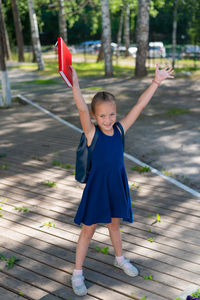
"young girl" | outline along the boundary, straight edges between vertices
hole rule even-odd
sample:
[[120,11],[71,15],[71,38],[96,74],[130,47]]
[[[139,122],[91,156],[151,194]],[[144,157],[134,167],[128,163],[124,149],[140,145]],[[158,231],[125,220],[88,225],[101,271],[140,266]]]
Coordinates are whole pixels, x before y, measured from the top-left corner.
[[[73,90],[73,94],[76,105],[79,112],[81,124],[87,140],[88,148],[91,144],[96,130],[98,130],[98,138],[94,149],[92,153],[92,166],[77,213],[74,220],[77,225],[83,224],[76,251],[76,263],[72,278],[72,286],[75,294],[80,296],[87,295],[87,289],[84,282],[82,271],[83,263],[87,252],[90,241],[95,231],[97,223],[106,223],[116,256],[114,262],[115,266],[122,269],[127,274],[134,277],[138,275],[138,271],[123,255],[120,228],[120,219],[132,223],[133,219],[132,209],[128,182],[124,165],[123,154],[123,150],[122,133],[119,126],[116,124],[116,108],[115,97],[111,94],[107,92],[98,92],[93,98],[91,105],[91,112],[97,124],[97,129],[91,120],[89,111],[80,91],[78,79],[75,69],[72,66]],[[167,78],[172,78],[173,69],[168,67],[160,70],[158,65],[156,65],[155,77],[149,87],[143,93],[128,114],[119,121],[125,133],[133,124],[151,99],[161,82]]]

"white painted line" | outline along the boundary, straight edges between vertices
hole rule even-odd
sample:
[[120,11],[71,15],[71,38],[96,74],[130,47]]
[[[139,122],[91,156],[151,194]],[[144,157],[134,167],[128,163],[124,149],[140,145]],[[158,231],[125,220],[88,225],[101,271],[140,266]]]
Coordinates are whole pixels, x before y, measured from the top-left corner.
[[11,97],[13,98],[17,97],[28,103],[37,108],[43,112],[49,115],[55,119],[66,125],[71,128],[81,133],[83,132],[82,130],[68,122],[52,113],[41,106],[33,102],[27,98],[19,94],[18,95]]
[[174,179],[164,174],[158,170],[152,167],[147,164],[144,163],[131,155],[124,153],[124,155],[125,157],[143,167],[145,166],[150,168],[151,172],[158,175],[164,179],[176,185],[180,188],[181,188],[190,193],[199,198],[197,201],[200,202],[200,193],[189,187]]
[[[170,177],[166,175],[154,168],[146,164],[129,154],[125,153],[124,152],[124,156],[128,159],[143,167],[145,166],[149,168],[150,168],[151,172],[159,176],[175,185],[184,190],[190,193],[194,196],[198,198],[196,202],[200,202],[200,193],[193,189]],[[81,133],[83,132],[81,129],[76,126],[75,126],[61,118],[50,112],[44,108],[28,99],[20,94],[12,98],[17,97],[37,108],[43,112],[49,115],[55,119],[66,125],[71,128]]]

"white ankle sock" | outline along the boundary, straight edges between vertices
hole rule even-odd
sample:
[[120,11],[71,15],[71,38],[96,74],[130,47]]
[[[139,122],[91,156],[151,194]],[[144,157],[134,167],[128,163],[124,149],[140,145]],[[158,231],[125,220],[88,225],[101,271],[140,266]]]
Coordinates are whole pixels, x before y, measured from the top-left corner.
[[73,276],[82,275],[83,274],[83,270],[82,269],[80,270],[74,269],[73,274]]
[[116,259],[118,263],[122,263],[124,260],[125,259],[124,256],[116,256]]

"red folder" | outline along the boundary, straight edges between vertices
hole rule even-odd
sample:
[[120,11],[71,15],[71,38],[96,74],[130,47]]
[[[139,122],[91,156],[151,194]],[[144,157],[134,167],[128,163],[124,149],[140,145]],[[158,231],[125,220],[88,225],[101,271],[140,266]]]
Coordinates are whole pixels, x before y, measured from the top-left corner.
[[58,54],[59,72],[60,74],[68,86],[68,87],[72,87],[73,86],[72,77],[72,71],[70,67],[72,64],[72,56],[64,41],[61,37],[58,37],[57,41],[58,43]]

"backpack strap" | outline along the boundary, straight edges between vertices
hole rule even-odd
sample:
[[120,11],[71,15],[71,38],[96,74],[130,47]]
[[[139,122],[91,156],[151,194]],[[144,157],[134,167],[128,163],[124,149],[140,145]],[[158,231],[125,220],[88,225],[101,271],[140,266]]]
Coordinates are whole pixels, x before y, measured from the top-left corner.
[[89,149],[89,153],[93,151],[97,141],[98,137],[98,133],[97,126],[95,126],[95,133],[93,138],[91,144],[88,149]]
[[124,139],[125,141],[124,135],[124,131],[123,127],[120,122],[116,122],[115,125],[118,126],[121,132],[122,137],[123,149],[125,145]]

